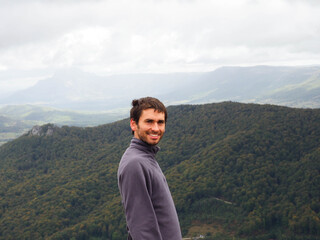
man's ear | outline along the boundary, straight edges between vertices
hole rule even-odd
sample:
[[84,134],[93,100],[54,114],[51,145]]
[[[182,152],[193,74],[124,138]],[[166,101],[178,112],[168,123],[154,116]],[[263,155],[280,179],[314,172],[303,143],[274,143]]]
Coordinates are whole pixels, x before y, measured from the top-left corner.
[[130,126],[132,131],[136,131],[137,127],[137,126],[136,122],[132,119],[130,121]]

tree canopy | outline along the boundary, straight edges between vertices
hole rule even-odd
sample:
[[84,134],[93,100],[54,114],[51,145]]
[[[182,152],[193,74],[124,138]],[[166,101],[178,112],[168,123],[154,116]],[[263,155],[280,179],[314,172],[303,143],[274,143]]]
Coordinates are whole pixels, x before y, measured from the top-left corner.
[[[208,226],[206,232],[201,232],[209,239],[319,239],[320,233],[320,109],[298,109],[276,106],[225,102],[216,104],[172,106],[168,108],[168,121],[164,137],[159,145],[161,149],[157,155],[157,159],[167,178],[177,209],[184,237],[195,234],[194,226]],[[119,160],[132,138],[128,118],[114,123],[89,128],[67,127],[55,128],[53,135],[34,136],[27,134],[0,147],[0,239],[104,239],[119,240],[125,239],[126,229],[125,220],[118,189],[116,176]],[[44,132],[49,125],[43,125]]]

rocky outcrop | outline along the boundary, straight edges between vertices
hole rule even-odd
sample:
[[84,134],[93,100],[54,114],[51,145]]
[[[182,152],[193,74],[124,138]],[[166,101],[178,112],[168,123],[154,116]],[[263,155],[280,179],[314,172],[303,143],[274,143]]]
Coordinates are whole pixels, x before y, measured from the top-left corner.
[[52,124],[48,124],[41,126],[37,125],[32,128],[28,133],[27,135],[32,136],[52,136],[58,127]]

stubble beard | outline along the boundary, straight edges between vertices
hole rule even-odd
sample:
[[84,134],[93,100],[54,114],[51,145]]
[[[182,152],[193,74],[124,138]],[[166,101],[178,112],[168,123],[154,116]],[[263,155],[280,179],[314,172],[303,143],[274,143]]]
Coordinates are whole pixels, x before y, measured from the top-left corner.
[[145,132],[143,133],[145,134],[140,134],[140,129],[138,125],[138,128],[136,132],[139,139],[144,142],[152,146],[154,146],[158,144],[162,138],[163,137],[163,133],[161,134],[153,133],[156,134],[160,137],[159,138],[156,142],[152,142],[148,141],[148,135],[151,133]]

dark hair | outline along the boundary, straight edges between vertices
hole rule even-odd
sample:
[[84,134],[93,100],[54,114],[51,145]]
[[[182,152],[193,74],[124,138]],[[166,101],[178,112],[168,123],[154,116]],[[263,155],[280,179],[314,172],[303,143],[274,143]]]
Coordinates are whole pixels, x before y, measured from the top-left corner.
[[167,120],[167,112],[166,108],[163,103],[156,98],[150,97],[143,97],[145,98],[135,99],[132,102],[132,107],[130,111],[130,119],[133,119],[138,125],[139,120],[143,110],[148,109],[154,109],[155,111],[162,112],[165,114],[165,123]]

